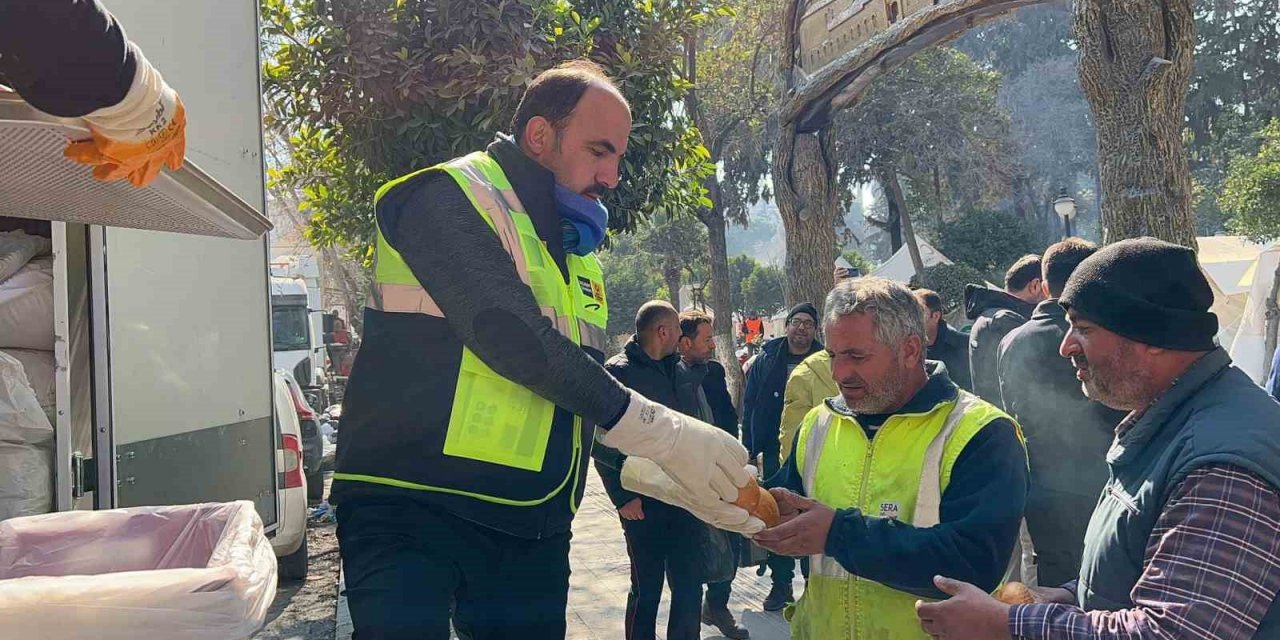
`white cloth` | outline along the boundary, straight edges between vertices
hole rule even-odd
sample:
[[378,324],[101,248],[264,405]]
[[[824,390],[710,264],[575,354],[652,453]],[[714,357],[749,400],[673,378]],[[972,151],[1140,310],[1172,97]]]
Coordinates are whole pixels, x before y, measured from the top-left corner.
[[632,390],[629,405],[619,422],[600,437],[600,442],[627,455],[647,458],[657,463],[672,480],[684,488],[690,499],[710,508],[720,501],[731,502],[737,499],[738,489],[746,485],[751,477],[744,469],[748,462],[748,455],[741,443],[724,431],[654,402]]
[[[626,489],[685,509],[701,520],[719,529],[735,532],[750,536],[759,532],[765,528],[765,523],[742,508],[720,499],[707,504],[691,499],[690,495],[655,463],[648,459],[631,456],[625,460],[621,473],[622,486]],[[754,475],[754,467],[747,466],[743,472]]]

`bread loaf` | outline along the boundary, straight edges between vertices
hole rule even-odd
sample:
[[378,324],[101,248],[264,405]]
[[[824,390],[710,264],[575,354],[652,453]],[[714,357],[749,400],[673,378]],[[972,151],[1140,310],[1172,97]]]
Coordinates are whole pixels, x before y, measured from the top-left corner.
[[747,485],[739,489],[738,497],[733,503],[746,510],[752,515],[763,521],[767,527],[776,526],[780,520],[779,508],[775,499],[769,491],[759,486],[755,479],[750,479]]
[[1001,602],[1009,605],[1032,604],[1036,602],[1036,598],[1034,594],[1025,584],[1018,582],[1011,582],[1006,584],[998,590],[995,597]]

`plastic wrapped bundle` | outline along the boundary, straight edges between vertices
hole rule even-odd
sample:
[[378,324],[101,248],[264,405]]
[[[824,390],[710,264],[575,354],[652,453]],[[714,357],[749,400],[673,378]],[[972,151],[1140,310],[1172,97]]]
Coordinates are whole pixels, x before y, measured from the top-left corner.
[[47,513],[53,509],[53,472],[52,467],[54,430],[29,383],[22,364],[15,358],[0,351],[0,520],[15,517]]
[[276,559],[251,501],[180,506],[144,507],[106,511],[75,511],[14,519],[0,523],[0,638],[131,640],[139,638],[180,638],[196,640],[232,640],[248,638],[260,628],[277,589]]

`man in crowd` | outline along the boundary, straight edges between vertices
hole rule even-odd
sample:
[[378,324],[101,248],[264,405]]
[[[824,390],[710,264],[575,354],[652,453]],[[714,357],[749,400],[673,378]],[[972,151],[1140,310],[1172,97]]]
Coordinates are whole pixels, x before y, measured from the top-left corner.
[[1044,299],[1040,259],[1038,255],[1027,255],[1015,262],[1006,273],[1004,291],[971,284],[966,287],[965,304],[967,317],[974,321],[969,337],[969,358],[973,392],[987,401],[997,405],[1001,402],[997,366],[999,344],[1009,332],[1026,322],[1037,304]]
[[1051,640],[1205,638],[1220,640],[1280,638],[1280,535],[1280,444],[1274,432],[1280,421],[1280,405],[1231,363],[1229,355],[1214,343],[1219,321],[1210,310],[1214,295],[1191,249],[1148,238],[1124,240],[1099,250],[1078,266],[1059,298],[1071,325],[1059,353],[1072,361],[1087,397],[1130,413],[1116,428],[1115,442],[1106,455],[1111,475],[1089,523],[1078,580],[1058,588],[1036,589],[1037,603],[1009,606],[989,597],[986,586],[940,577],[937,584],[952,599],[917,606],[923,630],[938,638]]
[[[744,413],[743,419],[744,439],[752,461],[759,455],[763,455],[763,474],[766,479],[775,474],[780,466],[780,454],[779,435],[785,390],[790,373],[807,358],[824,347],[816,340],[818,311],[811,303],[799,303],[789,311],[786,318],[786,335],[767,342],[751,366],[747,376],[743,401]],[[793,558],[781,556],[770,556],[768,563],[772,573],[772,587],[763,604],[765,611],[778,611],[794,600],[792,585],[795,563]]]
[[811,355],[795,368],[789,376],[786,387],[779,436],[781,459],[785,461],[789,457],[794,440],[803,419],[813,408],[819,406],[825,400],[839,394],[839,389],[833,377],[831,366],[832,358],[830,352],[824,349]]
[[1042,259],[1043,282],[1050,298],[1038,304],[1029,321],[1006,336],[1001,345],[998,366],[1004,408],[1018,420],[1026,435],[1031,471],[1031,486],[1025,517],[1035,551],[1037,576],[1041,584],[1059,585],[1075,578],[1079,570],[1086,527],[1108,475],[1106,455],[1123,414],[1084,396],[1071,362],[1058,354],[1069,327],[1065,311],[1058,302],[1069,278],[1078,265],[1096,251],[1096,245],[1074,237],[1049,247]]
[[926,363],[923,307],[906,287],[882,278],[862,278],[839,283],[826,299],[824,329],[840,394],[807,414],[784,469],[773,480],[784,523],[756,534],[756,542],[780,554],[811,557],[811,577],[791,620],[792,637],[804,640],[918,637],[914,605],[917,597],[941,597],[932,580],[935,575],[956,571],[992,590],[1002,581],[1017,536],[1026,494],[1027,472],[1025,453],[1016,424],[997,408],[957,388],[936,363]]
[[[737,439],[739,433],[737,413],[727,387],[724,367],[714,359],[714,341],[711,317],[698,311],[686,311],[680,315],[681,337],[679,341],[680,361],[676,367],[679,373],[678,388],[681,406],[697,409],[693,416],[721,428]],[[717,628],[725,637],[737,640],[749,638],[749,631],[739,625],[728,608],[732,583],[731,579],[707,583],[701,618],[703,623]],[[732,556],[731,565],[737,566],[737,546],[741,536],[725,533]]]
[[[700,636],[699,610],[702,598],[701,565],[699,542],[704,524],[685,510],[654,499],[631,493],[622,486],[620,476],[625,456],[598,442],[592,455],[606,491],[617,508],[622,524],[631,566],[631,586],[627,599],[625,630],[627,640],[655,640],[657,615],[665,578],[672,594],[666,637],[672,640],[697,640]],[[682,406],[677,383],[677,349],[681,336],[680,319],[675,309],[666,301],[654,300],[641,305],[635,320],[636,331],[621,353],[606,361],[605,369],[626,387],[655,402],[690,415],[698,415],[693,406]]]
[[925,324],[928,342],[927,359],[942,362],[946,367],[950,378],[961,388],[969,392],[973,392],[969,359],[969,336],[951,327],[943,317],[943,308],[941,296],[934,291],[921,288],[913,292],[926,310]]
[[628,104],[613,82],[593,63],[578,60],[541,73],[529,84],[511,122],[512,136],[499,133],[488,148],[390,181],[373,197],[377,228],[373,293],[365,313],[361,350],[348,383],[331,500],[338,505],[338,533],[353,624],[360,639],[448,639],[452,617],[475,638],[562,639],[565,635],[571,525],[585,486],[591,437],[625,454],[647,458],[683,488],[686,507],[729,528],[752,521],[748,513],[729,504],[750,479],[745,448],[721,430],[683,415],[622,386],[602,368],[608,307],[601,267],[593,252],[606,233],[608,212],[599,199],[617,184],[632,124]]

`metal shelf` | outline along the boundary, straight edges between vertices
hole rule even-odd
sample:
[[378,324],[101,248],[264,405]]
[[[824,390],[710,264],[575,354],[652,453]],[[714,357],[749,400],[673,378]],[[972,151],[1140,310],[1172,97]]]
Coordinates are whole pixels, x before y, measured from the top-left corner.
[[146,188],[135,188],[126,181],[100,182],[92,177],[90,168],[65,158],[62,153],[70,140],[89,139],[89,129],[79,120],[53,117],[34,109],[15,94],[0,90],[0,215],[16,217],[255,240],[271,229],[271,223],[260,212],[188,161],[178,172],[166,169]]

